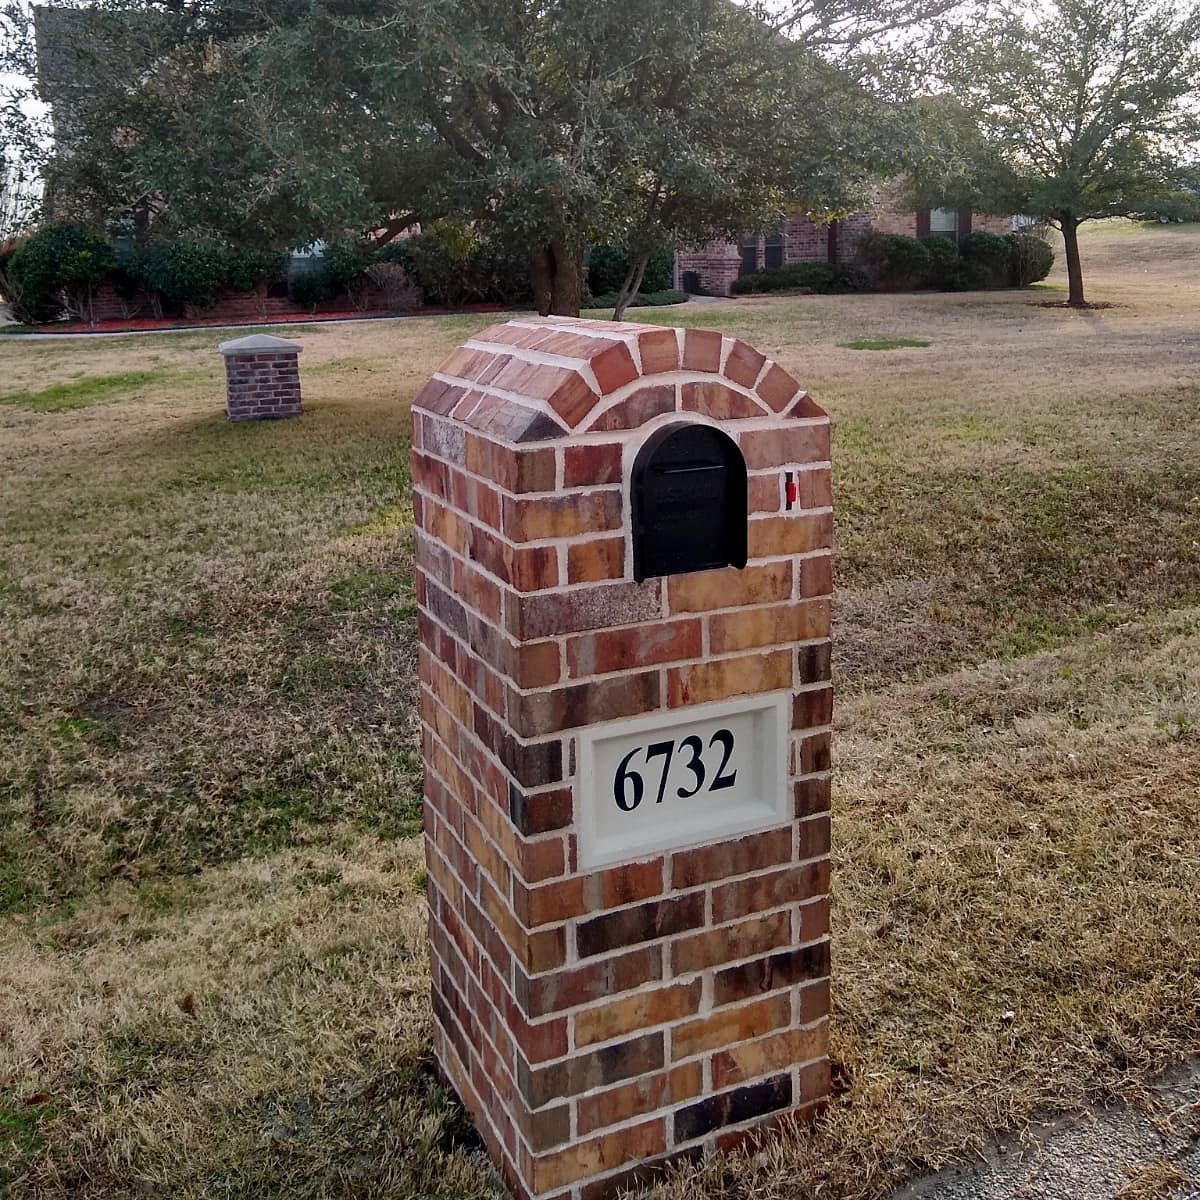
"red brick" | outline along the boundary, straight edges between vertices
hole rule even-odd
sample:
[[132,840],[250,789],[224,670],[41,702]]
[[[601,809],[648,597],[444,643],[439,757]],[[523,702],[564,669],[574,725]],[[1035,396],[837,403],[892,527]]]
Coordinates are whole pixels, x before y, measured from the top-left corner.
[[671,886],[676,889],[690,888],[730,876],[743,874],[789,861],[792,855],[792,830],[790,823],[785,827],[684,851],[677,851],[671,855]]
[[824,1023],[806,1028],[792,1029],[718,1052],[712,1056],[712,1087],[718,1090],[823,1057],[828,1053],[828,1023]]
[[659,946],[638,947],[626,953],[576,967],[530,978],[517,967],[514,986],[517,1001],[530,1017],[538,1017],[585,1004],[615,994],[632,990],[644,984],[662,979],[662,955]]
[[791,942],[791,921],[789,912],[780,911],[766,916],[677,939],[670,946],[671,973],[677,976],[780,948]]
[[749,470],[771,468],[827,461],[829,457],[829,427],[825,424],[820,425],[790,426],[783,429],[760,430],[743,433],[738,441]]
[[830,770],[830,733],[824,732],[802,738],[794,754],[796,761],[795,773],[805,775],[817,772],[824,772]]
[[799,693],[793,698],[792,729],[805,729],[829,725],[832,721],[832,690],[829,686]]
[[592,582],[623,578],[625,574],[625,541],[623,537],[593,539],[568,545],[568,583]]
[[702,626],[699,620],[693,619],[578,635],[567,640],[566,647],[568,677],[574,678],[627,670],[634,664],[645,666],[700,657],[702,650]]
[[749,388],[753,386],[766,360],[764,356],[740,341],[735,341],[726,360],[724,375],[742,386]]
[[[830,945],[827,939],[812,944],[774,953],[758,959],[721,969],[715,974],[713,984],[713,1005],[730,1005],[770,992],[777,992],[807,981],[827,977],[830,972]],[[775,999],[790,1003],[789,994],[785,992]],[[744,1013],[746,1005],[729,1009],[736,1014]]]
[[720,332],[715,330],[688,329],[685,334],[683,365],[685,369],[715,373],[719,371],[723,338]]
[[594,373],[603,395],[608,395],[638,378],[638,372],[629,349],[624,342],[613,344],[590,360],[590,365]]
[[658,385],[640,388],[626,399],[603,412],[590,423],[589,428],[593,431],[613,431],[637,428],[654,417],[676,409],[676,390],[674,385]]
[[682,386],[682,406],[685,411],[699,412],[718,420],[727,420],[760,417],[766,415],[763,406],[754,400],[718,381],[686,383]]
[[804,509],[824,508],[832,505],[832,484],[830,468],[816,468],[797,472],[796,477],[799,508]]
[[593,486],[622,482],[622,447],[621,442],[570,446],[564,447],[564,487]]
[[600,1093],[580,1098],[577,1103],[579,1135],[585,1136],[597,1129],[623,1122],[695,1097],[699,1094],[702,1084],[701,1063],[694,1061],[655,1075],[651,1075]]
[[828,893],[829,864],[826,860],[801,866],[788,867],[778,871],[717,885],[712,891],[712,919],[714,923],[721,923],[754,913],[766,911],[799,901],[806,901]]
[[832,572],[832,558],[828,555],[817,555],[803,560],[798,564],[799,572],[799,592],[802,597],[832,596],[833,587]]
[[782,506],[782,477],[775,473],[766,475],[751,475],[748,479],[748,509],[750,513],[765,512],[779,512]]
[[776,364],[772,364],[765,373],[757,389],[758,394],[774,412],[781,412],[787,408],[799,390],[799,386],[789,374]]
[[826,776],[806,779],[794,784],[794,816],[799,819],[829,811],[831,799],[830,779]]
[[668,669],[668,707],[675,708],[736,696],[781,690],[793,686],[792,656],[788,650],[778,650],[765,654],[723,659]]
[[522,644],[511,650],[511,676],[520,688],[536,688],[559,682],[561,669],[559,644],[553,641],[542,641]]
[[677,370],[679,366],[679,349],[677,335],[673,329],[653,329],[642,333],[639,338],[639,347],[643,377],[665,373]]

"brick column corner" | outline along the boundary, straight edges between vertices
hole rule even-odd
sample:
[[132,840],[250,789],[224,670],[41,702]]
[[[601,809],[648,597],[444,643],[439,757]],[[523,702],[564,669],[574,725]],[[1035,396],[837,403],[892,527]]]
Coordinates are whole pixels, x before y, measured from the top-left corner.
[[298,343],[266,334],[255,334],[220,343],[218,348],[225,360],[227,387],[227,418],[231,421],[265,420],[301,415],[301,392],[297,358],[302,348]]

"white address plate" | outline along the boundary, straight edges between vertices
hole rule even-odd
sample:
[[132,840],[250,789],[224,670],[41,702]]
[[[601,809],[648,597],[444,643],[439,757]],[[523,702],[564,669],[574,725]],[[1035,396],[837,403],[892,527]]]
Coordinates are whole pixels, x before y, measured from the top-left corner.
[[695,846],[781,825],[790,819],[786,756],[790,693],[783,692],[727,701],[604,724],[580,733],[577,786],[580,866],[590,868],[631,860],[666,850]]

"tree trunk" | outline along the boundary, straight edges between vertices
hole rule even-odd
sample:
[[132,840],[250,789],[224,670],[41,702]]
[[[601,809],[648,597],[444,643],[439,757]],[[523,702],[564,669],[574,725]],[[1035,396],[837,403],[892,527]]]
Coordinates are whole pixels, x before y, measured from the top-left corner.
[[1085,307],[1085,301],[1078,241],[1078,229],[1080,222],[1071,213],[1065,212],[1060,215],[1060,225],[1064,240],[1064,247],[1068,274],[1069,288],[1068,305],[1076,307]]
[[630,262],[626,275],[619,290],[613,316],[613,321],[621,321],[630,302],[640,289],[648,262],[649,254],[644,254]]
[[581,308],[582,294],[582,256],[579,248],[570,243],[557,239],[535,248],[530,254],[530,269],[536,307],[540,315],[555,315],[578,316]]

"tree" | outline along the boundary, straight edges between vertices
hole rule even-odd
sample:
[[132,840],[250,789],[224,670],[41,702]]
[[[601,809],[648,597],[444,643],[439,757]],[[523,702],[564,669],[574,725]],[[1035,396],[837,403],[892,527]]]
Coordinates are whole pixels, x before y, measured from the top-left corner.
[[414,221],[445,217],[490,225],[528,253],[540,309],[547,312],[579,311],[582,250],[592,240],[630,245],[636,263],[658,247],[761,226],[799,205],[829,212],[849,204],[885,157],[879,106],[847,64],[850,52],[867,33],[904,28],[950,0],[806,0],[770,14],[721,0],[562,0],[554,5],[515,0],[272,0],[251,7],[238,0],[149,3],[144,0],[104,0],[108,34],[78,36],[79,68],[68,89],[43,88],[56,113],[70,109],[48,177],[59,213],[83,218],[120,211],[239,244],[300,245],[342,230],[370,230],[383,241]]
[[956,150],[974,163],[976,186],[991,211],[1015,211],[1040,218],[1062,231],[1069,281],[1069,304],[1086,304],[1077,231],[1085,220],[1142,213],[1175,187],[1181,148],[1200,135],[1200,6],[1182,10],[1168,0],[1148,3],[1122,0],[1025,0],[1004,6],[994,17],[956,28],[946,40],[941,76],[972,120],[981,140],[971,148],[969,138],[959,138]]

